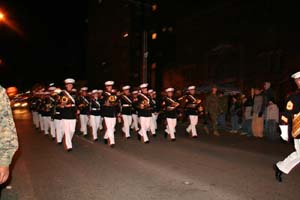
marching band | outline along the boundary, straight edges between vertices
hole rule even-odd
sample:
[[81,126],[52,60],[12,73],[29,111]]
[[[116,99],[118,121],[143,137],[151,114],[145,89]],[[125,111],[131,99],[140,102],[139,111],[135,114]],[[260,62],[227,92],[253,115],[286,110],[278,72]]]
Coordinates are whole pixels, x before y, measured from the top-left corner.
[[67,151],[71,151],[73,147],[72,144],[72,139],[77,128],[81,135],[85,137],[90,133],[94,141],[98,141],[98,132],[103,129],[105,130],[103,140],[103,142],[111,147],[115,146],[115,135],[117,122],[121,122],[123,137],[127,139],[131,138],[131,129],[136,132],[139,140],[146,144],[150,142],[150,137],[156,137],[157,131],[157,120],[160,113],[164,114],[166,122],[165,131],[165,137],[172,141],[176,140],[175,136],[178,116],[182,114],[182,109],[186,112],[191,123],[186,130],[189,135],[194,138],[197,137],[196,126],[198,122],[198,116],[201,111],[202,100],[196,97],[196,90],[195,86],[188,87],[188,93],[177,99],[174,94],[174,88],[167,88],[165,91],[166,95],[158,102],[155,91],[148,88],[148,83],[141,84],[138,89],[131,92],[131,86],[127,85],[123,86],[120,91],[114,90],[114,81],[107,81],[104,83],[105,91],[95,89],[88,93],[88,87],[81,87],[77,96],[74,88],[75,80],[71,78],[64,80],[65,85],[65,89],[62,90],[53,86],[46,88],[39,89],[34,91],[30,103],[30,107],[33,117],[33,122],[36,128],[51,136],[59,144],[64,144]]

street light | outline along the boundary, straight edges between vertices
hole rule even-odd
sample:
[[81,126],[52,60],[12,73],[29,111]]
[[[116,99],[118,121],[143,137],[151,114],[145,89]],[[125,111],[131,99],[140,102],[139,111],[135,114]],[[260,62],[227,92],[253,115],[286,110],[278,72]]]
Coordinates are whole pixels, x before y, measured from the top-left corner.
[[0,11],[0,21],[4,21],[5,20],[5,16],[3,12]]

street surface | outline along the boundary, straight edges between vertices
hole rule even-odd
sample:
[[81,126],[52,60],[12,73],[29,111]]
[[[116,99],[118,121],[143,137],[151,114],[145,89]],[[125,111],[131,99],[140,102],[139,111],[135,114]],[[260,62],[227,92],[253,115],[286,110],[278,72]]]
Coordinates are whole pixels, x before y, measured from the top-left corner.
[[187,137],[184,131],[186,125],[182,124],[178,126],[177,140],[175,142],[165,141],[162,130],[157,138],[150,137],[150,144],[144,144],[137,140],[136,134],[132,132],[132,139],[128,140],[123,139],[118,128],[115,148],[111,148],[104,144],[102,138],[104,132],[100,133],[100,141],[94,142],[89,138],[85,138],[76,133],[73,140],[73,152],[67,152],[59,145],[33,127],[30,113],[17,110],[14,113],[20,145],[20,149],[15,157],[12,172],[12,179],[9,185],[13,188],[3,191],[3,200],[7,195],[22,200],[155,200],[253,200],[300,200],[300,166],[296,167],[289,175],[283,175],[283,183],[276,182],[272,165],[279,160],[284,158],[293,151],[293,145],[279,141],[273,142],[262,139],[256,139],[222,132],[220,137],[202,134],[199,126],[199,137],[195,139]]

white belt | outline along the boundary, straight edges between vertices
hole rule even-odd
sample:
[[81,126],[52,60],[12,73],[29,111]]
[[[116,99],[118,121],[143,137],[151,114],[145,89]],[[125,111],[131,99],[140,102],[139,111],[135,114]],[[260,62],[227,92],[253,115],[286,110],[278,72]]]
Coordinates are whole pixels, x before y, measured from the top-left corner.
[[131,105],[129,104],[123,104],[122,107],[131,107]]
[[92,108],[92,110],[100,110],[100,108]]
[[56,114],[60,114],[60,112],[56,112]]

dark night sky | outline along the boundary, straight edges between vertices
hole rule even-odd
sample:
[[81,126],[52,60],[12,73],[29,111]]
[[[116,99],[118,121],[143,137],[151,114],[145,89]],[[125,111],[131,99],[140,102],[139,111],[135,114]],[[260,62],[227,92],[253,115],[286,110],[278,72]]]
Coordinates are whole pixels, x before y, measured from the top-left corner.
[[[69,76],[78,79],[84,78],[85,50],[85,38],[87,30],[86,15],[87,17],[87,5],[86,1],[57,0],[47,1],[5,1],[1,0],[0,5],[0,9],[5,10],[11,21],[14,21],[15,23],[23,33],[22,35],[18,34],[3,24],[0,25],[0,56],[5,63],[0,69],[1,84],[5,86],[11,85],[15,83],[26,87],[38,81],[48,80],[51,81],[60,81]],[[26,72],[31,75],[25,75]]]

